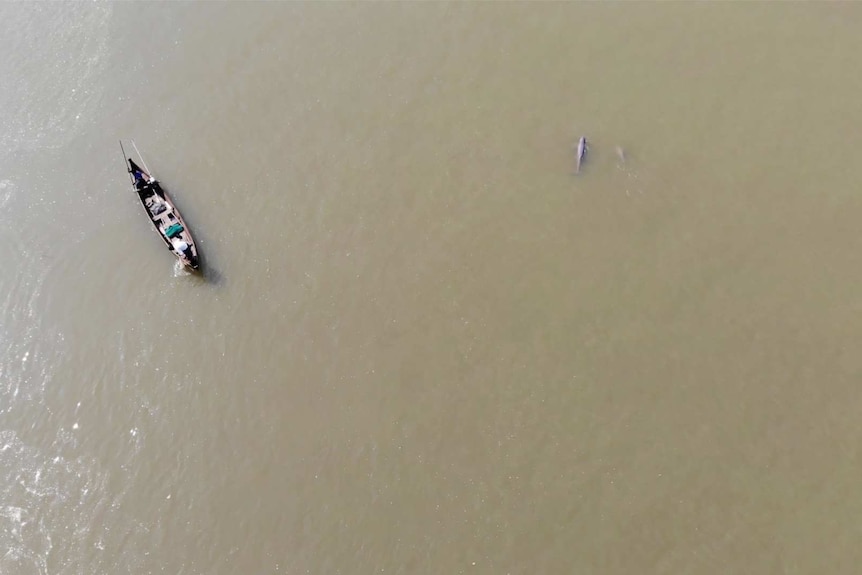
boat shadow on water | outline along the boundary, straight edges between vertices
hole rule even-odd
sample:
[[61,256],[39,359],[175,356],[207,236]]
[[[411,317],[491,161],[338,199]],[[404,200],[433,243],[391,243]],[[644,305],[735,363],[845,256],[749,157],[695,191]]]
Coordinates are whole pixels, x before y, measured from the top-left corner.
[[221,287],[224,283],[225,279],[223,274],[216,268],[207,262],[205,256],[201,262],[201,267],[194,275],[200,278],[204,282],[212,286]]
[[196,285],[207,285],[217,287],[221,287],[224,282],[224,277],[222,273],[211,266],[202,265],[198,270],[191,270],[178,262],[173,265],[173,278],[187,278]]

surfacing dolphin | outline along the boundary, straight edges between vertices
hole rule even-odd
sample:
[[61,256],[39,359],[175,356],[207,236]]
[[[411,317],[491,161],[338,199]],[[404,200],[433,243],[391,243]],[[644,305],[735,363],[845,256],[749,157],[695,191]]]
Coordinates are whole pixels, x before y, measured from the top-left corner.
[[576,173],[580,173],[581,165],[587,152],[587,143],[586,139],[583,135],[579,140],[577,145],[576,154]]

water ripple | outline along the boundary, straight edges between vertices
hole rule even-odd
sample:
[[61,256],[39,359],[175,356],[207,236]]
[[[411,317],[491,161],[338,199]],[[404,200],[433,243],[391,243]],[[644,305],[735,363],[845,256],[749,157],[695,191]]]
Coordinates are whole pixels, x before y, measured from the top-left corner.
[[[112,8],[111,4],[56,3],[49,6],[36,4],[7,5],[0,7],[0,20],[4,25],[0,30],[4,36],[4,49],[0,55],[0,74],[7,78],[18,78],[0,96],[0,152],[21,149],[58,148],[68,142],[83,120],[97,108],[102,92],[99,82],[93,81],[105,66],[109,25]],[[42,72],[35,76],[34,69]]]
[[60,551],[66,561],[79,557],[83,551],[92,545],[91,540],[97,537],[101,528],[95,520],[98,510],[103,506],[104,490],[107,477],[95,462],[81,458],[67,459],[56,454],[61,446],[74,441],[67,432],[59,431],[53,445],[48,450],[26,445],[13,430],[0,431],[0,498],[4,503],[0,508],[0,546],[7,550],[0,560],[0,573],[48,573],[51,555]]

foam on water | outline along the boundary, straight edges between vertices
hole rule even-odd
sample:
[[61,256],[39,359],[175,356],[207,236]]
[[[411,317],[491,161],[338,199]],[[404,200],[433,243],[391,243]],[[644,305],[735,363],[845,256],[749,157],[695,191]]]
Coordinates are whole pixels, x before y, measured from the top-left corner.
[[7,179],[2,179],[0,182],[0,211],[8,204],[14,193],[15,188],[14,184],[11,180]]
[[173,277],[188,277],[194,274],[184,266],[179,260],[175,260],[173,267]]

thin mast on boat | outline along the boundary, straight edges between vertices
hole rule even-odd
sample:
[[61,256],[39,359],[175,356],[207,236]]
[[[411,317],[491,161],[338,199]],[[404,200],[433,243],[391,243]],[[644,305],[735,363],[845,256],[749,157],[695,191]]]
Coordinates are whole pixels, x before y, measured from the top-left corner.
[[144,159],[142,155],[138,149],[133,139],[131,142],[143,165],[149,177],[153,177],[151,172],[146,164]]
[[132,176],[131,169],[128,163],[128,157],[126,156],[122,142],[122,140],[119,141],[121,147],[122,155],[123,153],[124,162],[127,166],[127,172],[132,182],[133,185],[134,183],[134,177]]

